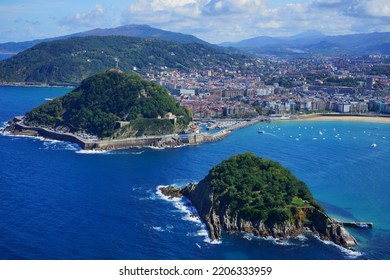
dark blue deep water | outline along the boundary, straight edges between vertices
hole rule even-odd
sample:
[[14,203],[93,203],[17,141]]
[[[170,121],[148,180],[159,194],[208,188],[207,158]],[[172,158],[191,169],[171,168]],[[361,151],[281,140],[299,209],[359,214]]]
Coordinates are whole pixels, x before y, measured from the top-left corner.
[[[335,121],[289,121],[258,125],[237,131],[221,142],[173,149],[155,150],[146,148],[125,150],[99,154],[82,153],[72,144],[39,139],[8,136],[0,136],[0,259],[350,259],[390,259],[390,187],[387,173],[390,169],[390,124]],[[181,185],[202,179],[211,167],[232,155],[249,151],[257,155],[278,161],[291,170],[299,178],[307,183],[316,198],[332,216],[345,220],[374,221],[374,228],[370,230],[350,229],[360,244],[354,253],[317,239],[309,234],[278,243],[273,240],[264,240],[241,234],[224,236],[222,244],[209,244],[202,224],[192,221],[183,209],[182,203],[163,200],[156,192],[157,186],[172,184]],[[16,115],[22,115],[27,111],[53,97],[62,95],[71,90],[64,88],[36,88],[0,87],[0,123],[4,122]],[[259,127],[265,130],[265,134],[256,133]],[[374,140],[377,145],[375,149],[369,147]]]

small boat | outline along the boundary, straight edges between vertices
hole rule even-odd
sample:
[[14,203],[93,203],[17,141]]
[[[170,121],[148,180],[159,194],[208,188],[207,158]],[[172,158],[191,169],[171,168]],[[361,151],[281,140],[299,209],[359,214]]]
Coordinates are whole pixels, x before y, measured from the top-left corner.
[[369,228],[369,225],[364,223],[356,223],[356,227],[361,228]]
[[265,131],[260,129],[259,128],[258,133],[263,134],[265,133]]
[[373,140],[373,143],[371,145],[372,148],[376,148],[377,147],[377,143],[376,145],[375,140]]

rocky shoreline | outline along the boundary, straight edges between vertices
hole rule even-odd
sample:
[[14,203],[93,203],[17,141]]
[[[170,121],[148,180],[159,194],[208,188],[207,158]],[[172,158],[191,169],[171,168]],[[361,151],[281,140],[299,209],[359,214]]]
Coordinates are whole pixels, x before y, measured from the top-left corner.
[[183,188],[179,188],[171,186],[160,188],[161,193],[169,199],[180,198],[184,197],[188,198],[197,210],[201,220],[205,223],[209,236],[211,240],[221,240],[223,232],[230,233],[240,232],[252,234],[258,237],[272,237],[278,239],[284,239],[290,237],[295,237],[303,233],[309,232],[315,234],[322,240],[331,241],[337,245],[350,249],[357,244],[355,238],[341,225],[324,213],[314,208],[301,208],[310,221],[299,224],[294,224],[287,222],[270,226],[260,221],[253,221],[241,219],[236,215],[232,216],[226,211],[221,211],[213,200],[213,195],[207,186],[198,187],[198,184],[190,184]]

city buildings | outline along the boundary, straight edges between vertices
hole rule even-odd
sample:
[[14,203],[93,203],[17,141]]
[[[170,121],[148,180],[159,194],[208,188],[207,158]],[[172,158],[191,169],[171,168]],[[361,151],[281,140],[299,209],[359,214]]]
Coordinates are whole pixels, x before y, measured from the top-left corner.
[[156,81],[169,90],[181,105],[191,109],[195,118],[241,118],[252,117],[259,114],[292,114],[316,112],[331,112],[361,114],[371,113],[390,114],[390,60],[388,56],[373,55],[364,57],[310,57],[290,59],[283,59],[272,57],[258,59],[257,63],[263,67],[256,74],[250,73],[243,74],[234,67],[230,69],[217,69],[201,71],[194,70],[184,73],[165,70],[158,74],[148,74],[146,78]]

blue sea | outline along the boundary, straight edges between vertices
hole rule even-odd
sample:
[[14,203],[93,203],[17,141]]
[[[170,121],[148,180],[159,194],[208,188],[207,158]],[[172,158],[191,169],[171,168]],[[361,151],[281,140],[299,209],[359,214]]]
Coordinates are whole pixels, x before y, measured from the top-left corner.
[[[188,260],[217,259],[321,259],[390,259],[390,187],[387,173],[390,169],[390,124],[340,121],[288,121],[256,125],[234,132],[230,136],[219,142],[187,147],[162,149],[141,148],[101,153],[84,153],[74,144],[28,137],[0,136],[0,259],[172,259]],[[263,239],[243,234],[224,235],[221,243],[209,243],[204,225],[190,217],[183,201],[169,201],[158,195],[157,186],[174,184],[180,186],[201,180],[215,164],[235,154],[250,151],[259,156],[280,162],[308,185],[314,196],[325,208],[331,216],[348,221],[368,221],[374,223],[374,229],[349,229],[359,242],[356,253],[320,240],[310,234],[284,240]],[[72,89],[66,88],[0,87],[0,122],[4,123],[15,115],[20,115],[51,98],[65,94]],[[259,128],[266,132],[262,135],[257,132]],[[377,144],[376,148],[370,147],[373,142]]]

